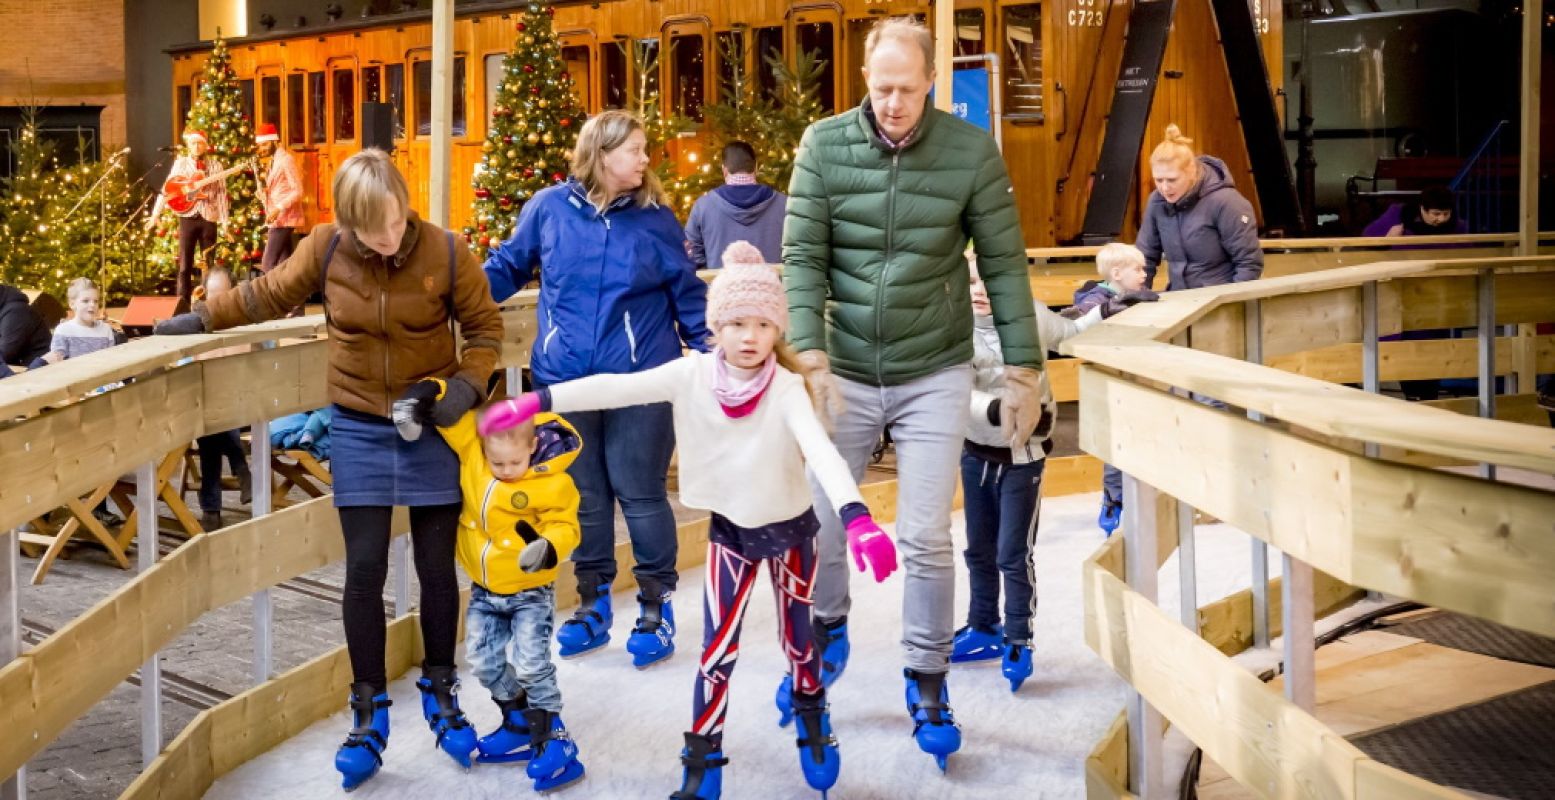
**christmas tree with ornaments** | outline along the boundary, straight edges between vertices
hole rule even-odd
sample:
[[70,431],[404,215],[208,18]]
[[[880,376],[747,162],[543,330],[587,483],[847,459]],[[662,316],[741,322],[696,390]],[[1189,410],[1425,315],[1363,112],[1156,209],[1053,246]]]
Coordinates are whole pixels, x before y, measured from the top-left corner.
[[[245,163],[256,164],[257,152],[252,122],[245,111],[242,95],[225,41],[218,35],[199,84],[199,94],[185,121],[184,130],[198,130],[206,135],[212,155],[225,169]],[[244,275],[243,265],[257,265],[261,260],[264,243],[264,213],[259,195],[256,169],[243,169],[225,180],[229,202],[228,219],[219,225],[215,248],[215,264],[229,268],[236,275]],[[152,260],[158,269],[171,276],[177,272],[178,216],[165,206],[155,221]],[[180,143],[179,155],[185,155],[184,144]]]
[[566,179],[573,147],[587,112],[578,100],[552,25],[553,9],[543,3],[530,3],[515,27],[515,43],[505,59],[502,81],[497,93],[481,162],[476,165],[473,180],[475,199],[470,224],[462,231],[480,259],[510,236],[522,204],[540,190]]

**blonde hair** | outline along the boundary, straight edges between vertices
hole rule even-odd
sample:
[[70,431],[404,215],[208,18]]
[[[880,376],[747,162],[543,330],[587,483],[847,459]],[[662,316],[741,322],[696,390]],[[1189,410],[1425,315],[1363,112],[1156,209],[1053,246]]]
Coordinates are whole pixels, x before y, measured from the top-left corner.
[[[780,339],[775,343],[774,350],[777,364],[781,367],[796,375],[803,376],[806,372],[799,360],[797,354],[786,340]],[[819,410],[819,401],[811,390],[809,381],[804,382],[807,395],[810,399],[813,407]]]
[[935,48],[933,34],[926,25],[912,17],[890,17],[881,20],[875,24],[866,37],[864,49],[864,64],[868,64],[877,46],[884,41],[893,41],[918,47],[923,54],[925,75],[932,77],[934,73]]
[[1193,140],[1183,136],[1178,126],[1170,123],[1165,130],[1164,138],[1153,150],[1149,160],[1152,165],[1159,164],[1171,165],[1191,174],[1196,171],[1196,155],[1191,146]]
[[1096,256],[1096,261],[1098,272],[1102,280],[1111,280],[1113,269],[1122,269],[1132,266],[1145,267],[1146,260],[1142,252],[1136,246],[1117,242],[1112,242],[1101,247]]
[[[622,146],[633,132],[646,130],[641,120],[631,112],[615,109],[605,111],[587,120],[580,130],[570,165],[573,176],[583,184],[589,202],[602,214],[615,198],[607,195],[604,178],[605,174],[604,156]],[[656,174],[651,169],[644,172],[642,184],[635,189],[635,204],[640,207],[668,204],[668,199]]]
[[81,293],[88,290],[101,293],[99,287],[90,278],[80,277],[71,282],[67,288],[67,303],[74,302]]
[[332,187],[335,217],[339,226],[351,231],[380,232],[389,208],[386,203],[391,198],[398,203],[401,213],[408,215],[410,211],[409,194],[405,180],[386,152],[376,148],[367,148],[353,155],[341,164],[334,177]]

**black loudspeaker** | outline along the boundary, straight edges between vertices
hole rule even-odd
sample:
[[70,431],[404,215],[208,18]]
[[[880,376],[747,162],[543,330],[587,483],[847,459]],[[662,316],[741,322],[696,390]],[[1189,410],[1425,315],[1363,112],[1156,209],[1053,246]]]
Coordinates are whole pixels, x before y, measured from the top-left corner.
[[393,105],[386,103],[363,102],[361,109],[362,131],[362,148],[379,148],[391,154],[394,149],[394,136]]

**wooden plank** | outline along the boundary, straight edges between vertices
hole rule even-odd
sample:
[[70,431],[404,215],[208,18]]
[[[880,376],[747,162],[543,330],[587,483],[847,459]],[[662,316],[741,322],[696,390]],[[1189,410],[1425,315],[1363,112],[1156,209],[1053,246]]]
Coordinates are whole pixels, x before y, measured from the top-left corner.
[[[1405,330],[1413,330],[1475,326],[1477,319],[1477,296],[1472,275],[1457,277],[1415,277],[1402,282],[1401,293],[1403,304],[1402,324]],[[1547,272],[1519,274],[1498,273],[1496,277],[1496,325],[1555,321],[1555,282]]]
[[1048,457],[1044,471],[1042,493],[1043,497],[1054,497],[1100,491],[1103,465],[1100,460],[1088,455],[1065,457]]
[[1091,800],[1134,798],[1127,788],[1128,783],[1127,719],[1126,713],[1119,713],[1085,761],[1086,797]]
[[[1540,427],[1550,427],[1551,423],[1549,415],[1538,403],[1538,394],[1497,395],[1495,402],[1495,419]],[[1470,416],[1477,415],[1477,397],[1461,397],[1419,402],[1419,405],[1441,408],[1459,414]]]
[[[1352,583],[1498,622],[1545,636],[1555,636],[1555,507],[1555,493],[1444,472],[1395,465],[1352,457],[1349,474],[1353,527]],[[1545,432],[1534,428],[1519,426],[1522,431]]]
[[[1253,605],[1251,589],[1244,589],[1200,608],[1198,615],[1200,636],[1229,657],[1253,647]],[[1348,605],[1365,594],[1363,590],[1345,583],[1320,570],[1313,571],[1315,617],[1322,618]],[[1269,581],[1270,636],[1280,636],[1283,629],[1282,614],[1283,605],[1282,578],[1276,577]]]
[[1044,369],[1046,370],[1055,402],[1063,403],[1077,401],[1079,396],[1078,377],[1079,359],[1067,358],[1051,358],[1045,362]]
[[1282,355],[1340,343],[1359,342],[1362,338],[1361,287],[1347,287],[1318,292],[1292,294],[1261,300],[1260,318],[1263,356],[1265,361]]
[[1328,731],[1317,719],[1304,712],[1190,632],[1095,563],[1084,565],[1087,639],[1097,653],[1183,733],[1238,780],[1266,796],[1298,798],[1348,798],[1354,796],[1354,765],[1364,757],[1358,749]]
[[1182,500],[1339,577],[1349,574],[1349,553],[1333,532],[1349,530],[1348,507],[1326,501],[1342,483],[1346,456],[1192,401],[1138,387],[1087,365],[1082,370],[1081,448]]
[[[1065,343],[1077,355],[1104,366],[1151,380],[1165,382],[1328,435],[1398,446],[1450,457],[1505,465],[1555,474],[1555,432],[1487,420],[1467,418],[1434,408],[1410,406],[1397,400],[1264,367],[1157,343],[1120,346],[1118,338],[1128,333],[1116,330],[1111,337],[1085,341],[1093,330]],[[1090,411],[1089,400],[1082,400],[1082,431]],[[1089,365],[1082,367],[1082,388],[1089,372],[1102,372]],[[1146,421],[1153,418],[1137,409],[1131,413]]]
[[1468,800],[1472,795],[1433,783],[1377,761],[1367,758],[1356,763],[1356,797],[1362,800]]
[[[1478,376],[1477,339],[1467,338],[1379,342],[1379,379],[1384,381],[1447,378],[1474,378]],[[1284,355],[1267,362],[1270,367],[1331,383],[1359,383],[1362,379],[1362,346],[1357,343],[1337,345]],[[1539,372],[1555,371],[1555,335],[1528,339],[1499,337],[1496,344],[1496,371],[1498,375],[1511,374],[1515,368],[1515,357],[1519,348],[1531,349]]]
[[1213,353],[1239,360],[1244,358],[1246,353],[1245,308],[1240,304],[1228,304],[1214,309],[1197,320],[1189,330],[1189,346],[1198,351]]

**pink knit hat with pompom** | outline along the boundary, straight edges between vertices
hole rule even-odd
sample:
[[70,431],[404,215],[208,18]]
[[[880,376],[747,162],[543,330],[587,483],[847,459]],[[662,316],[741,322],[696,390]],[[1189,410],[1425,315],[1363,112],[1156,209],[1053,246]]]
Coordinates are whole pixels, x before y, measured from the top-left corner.
[[789,321],[787,297],[777,270],[772,266],[764,263],[758,250],[747,242],[739,241],[728,246],[723,257],[724,267],[712,282],[708,294],[706,315],[709,325],[715,332],[723,325],[743,317],[757,317],[768,321],[786,333]]

